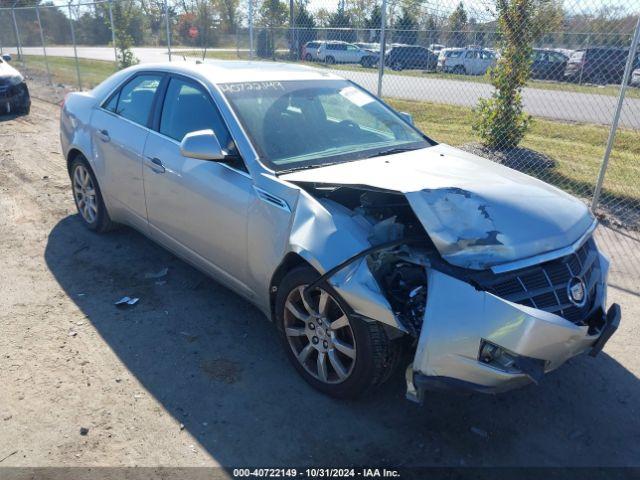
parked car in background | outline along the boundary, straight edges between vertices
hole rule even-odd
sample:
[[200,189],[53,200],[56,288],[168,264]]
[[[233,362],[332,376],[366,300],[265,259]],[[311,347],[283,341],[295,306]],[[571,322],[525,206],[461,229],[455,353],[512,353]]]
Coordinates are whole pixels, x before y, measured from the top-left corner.
[[361,63],[362,59],[366,57],[371,57],[372,53],[353,44],[337,41],[330,41],[326,42],[322,42],[319,47],[317,53],[317,59],[329,64],[340,63]]
[[400,71],[406,69],[414,69],[435,70],[437,63],[437,55],[424,47],[411,45],[401,45],[399,46],[393,46],[385,56],[385,64],[393,70]]
[[30,111],[31,101],[28,87],[23,76],[14,68],[8,63],[12,60],[10,55],[6,54],[0,58],[0,112],[9,113],[29,114]]
[[535,79],[550,80],[563,80],[568,57],[561,53],[553,50],[543,49],[533,49],[533,60],[531,66],[531,77]]
[[441,50],[438,59],[437,70],[449,73],[475,75],[484,75],[490,67],[494,66],[497,58],[496,53],[488,49],[473,47],[455,48]]
[[[597,221],[583,201],[521,172],[433,140],[400,114],[357,85],[331,73],[293,64],[219,61],[203,64],[180,62],[135,66],[118,72],[89,92],[69,93],[60,113],[60,140],[78,216],[73,220],[100,234],[121,223],[134,227],[255,305],[277,326],[277,334],[292,365],[309,384],[328,395],[344,398],[367,394],[393,376],[394,369],[404,362],[408,398],[419,401],[427,390],[449,389],[496,393],[539,381],[580,352],[599,353],[618,326],[622,314],[618,305],[606,306],[608,258],[600,252],[593,236]],[[236,331],[228,336],[242,342]]]
[[360,63],[363,67],[368,68],[373,67],[377,65],[380,57],[380,43],[355,43],[356,46],[368,53],[368,55],[361,57]]
[[569,59],[564,74],[565,80],[573,82],[604,84],[620,84],[623,76],[628,56],[629,50],[627,49],[608,47],[594,47],[585,49],[576,50]]
[[355,43],[353,44],[364,50],[369,51],[373,53],[379,53],[380,49],[380,44],[378,43],[365,43],[359,42],[361,43]]
[[632,73],[632,75],[630,81],[631,86],[638,87],[640,87],[640,68],[636,68]]
[[305,43],[303,47],[302,46],[301,58],[306,61],[313,61],[318,59],[318,50],[322,42],[320,41],[310,41]]

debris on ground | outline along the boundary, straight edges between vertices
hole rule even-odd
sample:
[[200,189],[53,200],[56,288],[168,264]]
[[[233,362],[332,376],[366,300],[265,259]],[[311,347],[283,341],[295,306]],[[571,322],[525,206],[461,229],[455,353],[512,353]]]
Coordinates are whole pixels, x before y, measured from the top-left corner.
[[89,430],[89,429],[85,427],[81,427],[80,430],[80,435],[82,436],[86,436],[88,434]]
[[168,273],[168,268],[166,267],[155,273],[150,272],[145,274],[145,279],[159,279],[165,277]]
[[471,427],[470,430],[473,433],[483,438],[488,438],[489,436],[488,432],[480,428],[476,427]]
[[124,308],[132,306],[139,302],[139,298],[124,296],[113,304],[120,308]]

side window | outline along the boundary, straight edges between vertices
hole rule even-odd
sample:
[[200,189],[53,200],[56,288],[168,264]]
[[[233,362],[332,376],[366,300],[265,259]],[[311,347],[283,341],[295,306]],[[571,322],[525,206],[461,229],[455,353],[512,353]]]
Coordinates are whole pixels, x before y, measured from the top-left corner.
[[210,99],[209,95],[198,85],[180,79],[172,78],[167,89],[160,122],[160,133],[180,142],[187,133],[205,129],[212,129],[216,135],[223,149],[230,153],[235,153],[235,146],[217,108]]
[[351,51],[355,51],[359,48],[353,45],[349,45],[348,44],[347,49]]
[[104,108],[109,111],[115,113],[117,108],[117,104],[119,97],[119,90],[112,95],[112,96],[108,101],[108,102],[104,104],[103,108]]
[[117,107],[115,113],[138,124],[146,126],[148,121],[151,108],[155,94],[159,86],[162,77],[159,75],[139,75],[135,77],[123,86],[118,97]]

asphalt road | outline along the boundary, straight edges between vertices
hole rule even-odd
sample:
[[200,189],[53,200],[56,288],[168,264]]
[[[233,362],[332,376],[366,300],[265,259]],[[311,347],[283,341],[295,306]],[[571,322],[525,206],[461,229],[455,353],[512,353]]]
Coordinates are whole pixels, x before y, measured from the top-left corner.
[[[531,88],[526,88],[523,95],[526,112],[532,115],[556,120],[602,124],[607,125],[611,123],[618,99],[613,96]],[[479,98],[485,98],[491,95],[492,89],[491,85],[470,81],[410,76],[394,74],[385,74],[383,81],[383,95],[389,97],[449,104],[470,107],[476,106]],[[626,98],[619,125],[640,130],[640,99]],[[377,90],[377,73],[373,71],[358,71],[336,70],[335,73],[358,83],[375,94]],[[167,60],[167,51],[163,48],[134,48],[134,54],[143,63],[163,62]],[[78,47],[78,55],[83,58],[106,60],[114,60],[114,50],[108,47]],[[73,47],[48,47],[47,54],[54,56],[74,56]],[[41,54],[41,49],[34,47],[24,47],[24,54]],[[174,49],[173,60],[180,60],[180,49]],[[220,51],[236,51],[233,49],[213,49]]]

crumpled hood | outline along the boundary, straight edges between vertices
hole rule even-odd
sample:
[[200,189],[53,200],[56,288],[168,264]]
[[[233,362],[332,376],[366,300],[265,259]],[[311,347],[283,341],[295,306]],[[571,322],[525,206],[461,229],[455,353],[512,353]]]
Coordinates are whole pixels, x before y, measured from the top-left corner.
[[450,263],[464,268],[483,269],[563,248],[579,240],[595,220],[584,203],[560,190],[543,182],[504,166],[446,145],[441,144],[427,149],[290,173],[279,177],[286,181],[365,186],[404,193],[416,215],[430,236],[442,257]]

